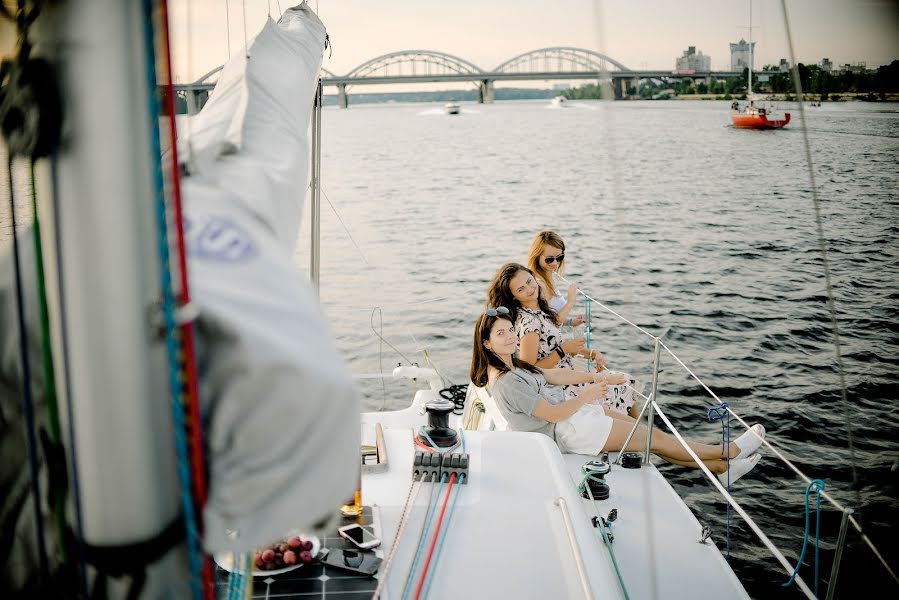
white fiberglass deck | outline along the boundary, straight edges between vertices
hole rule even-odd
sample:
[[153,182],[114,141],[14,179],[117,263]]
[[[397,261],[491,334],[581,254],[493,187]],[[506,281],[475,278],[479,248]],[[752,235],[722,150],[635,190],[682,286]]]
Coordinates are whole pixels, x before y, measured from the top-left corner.
[[[585,598],[558,499],[565,498],[594,598],[623,598],[609,555],[590,520],[594,508],[576,493],[581,465],[592,457],[561,454],[550,438],[537,434],[509,432],[466,431],[467,450],[471,456],[469,483],[463,487],[429,593],[430,598]],[[613,494],[599,505],[603,517],[613,508],[619,509],[613,546],[630,598],[749,598],[713,543],[699,544],[701,526],[659,472],[652,466],[633,471],[614,466],[607,478]],[[374,424],[380,422],[385,429],[389,469],[381,474],[366,474],[363,478],[363,502],[375,506],[375,518],[380,522],[383,556],[388,555],[410,486],[415,447],[412,442],[413,428],[424,423],[425,417],[412,407],[403,411],[363,414],[363,443],[374,443]],[[400,598],[425,515],[431,483],[423,485],[389,572],[385,598]],[[652,518],[647,518],[646,502],[652,502]]]

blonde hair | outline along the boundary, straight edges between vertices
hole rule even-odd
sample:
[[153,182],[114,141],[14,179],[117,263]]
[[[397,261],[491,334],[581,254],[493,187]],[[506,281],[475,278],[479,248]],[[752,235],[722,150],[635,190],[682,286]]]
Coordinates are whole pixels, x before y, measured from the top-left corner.
[[[552,231],[545,230],[538,233],[532,241],[528,255],[527,264],[531,270],[544,284],[544,291],[548,299],[556,295],[556,290],[553,282],[551,273],[544,269],[539,259],[548,245],[559,250],[564,254],[565,248],[565,243],[559,235]],[[558,271],[561,274],[564,268],[564,263],[560,263]]]

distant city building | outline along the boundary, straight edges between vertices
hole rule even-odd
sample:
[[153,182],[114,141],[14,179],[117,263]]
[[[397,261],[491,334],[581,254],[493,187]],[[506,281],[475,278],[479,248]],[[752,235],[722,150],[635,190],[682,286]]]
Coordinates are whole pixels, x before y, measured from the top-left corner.
[[789,63],[785,58],[781,58],[778,65],[778,70],[782,72],[786,72],[790,71],[790,67],[791,68]]
[[742,39],[737,43],[731,43],[730,48],[731,56],[730,71],[741,71],[750,66],[750,52],[754,53],[755,42],[752,43],[750,49],[750,44],[743,39]]
[[571,88],[571,84],[569,83],[555,83],[552,88],[552,89],[557,91],[566,90]]
[[865,62],[861,62],[854,64],[846,64],[842,67],[841,71],[856,74],[862,74],[867,71]]
[[833,65],[832,61],[828,58],[823,58],[820,64],[820,66],[823,71],[830,72],[833,70]]
[[676,70],[681,71],[686,71],[707,72],[711,71],[711,60],[710,56],[704,55],[701,51],[697,53],[695,46],[690,46],[684,51],[682,56],[676,58]]

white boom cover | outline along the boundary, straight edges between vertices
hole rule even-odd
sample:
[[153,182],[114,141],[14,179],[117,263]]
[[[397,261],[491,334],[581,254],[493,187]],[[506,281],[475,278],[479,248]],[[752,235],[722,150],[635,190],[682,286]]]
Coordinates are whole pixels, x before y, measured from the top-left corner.
[[[359,466],[359,406],[348,371],[338,353],[310,285],[292,262],[309,168],[308,124],[325,42],[325,27],[305,3],[288,10],[276,25],[270,18],[260,33],[226,65],[208,103],[189,125],[190,137],[178,143],[191,173],[183,179],[192,296],[200,311],[201,386],[210,459],[210,497],[204,513],[207,551],[214,552],[232,548],[246,550],[280,539],[289,529],[303,529],[334,512],[353,491]],[[239,532],[235,540],[226,537],[227,530]]]

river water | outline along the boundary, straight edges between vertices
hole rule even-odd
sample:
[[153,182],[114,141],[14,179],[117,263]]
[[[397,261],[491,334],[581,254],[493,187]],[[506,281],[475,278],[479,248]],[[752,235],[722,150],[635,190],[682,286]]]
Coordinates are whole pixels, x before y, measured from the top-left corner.
[[[388,372],[399,363],[431,361],[453,383],[467,383],[473,322],[484,306],[486,286],[500,264],[525,260],[529,241],[539,229],[555,229],[567,242],[567,276],[596,298],[658,336],[736,413],[765,425],[770,439],[808,476],[826,481],[826,490],[845,505],[860,506],[863,527],[895,567],[899,561],[893,526],[898,515],[899,334],[899,109],[895,104],[831,103],[805,111],[832,277],[848,398],[842,401],[799,111],[788,129],[771,132],[731,129],[727,102],[583,102],[560,110],[541,100],[464,106],[460,116],[445,115],[439,105],[371,105],[323,111],[322,300],[339,343],[354,373]],[[792,562],[799,556],[804,528],[804,483],[770,455],[736,486],[734,494]],[[706,410],[717,403],[672,359],[663,355],[659,398],[680,431],[712,443],[721,434],[720,425],[707,422]],[[800,597],[796,590],[780,588],[787,577],[738,516],[730,527],[731,562],[754,598]],[[593,306],[593,339],[611,364],[650,381],[652,341]],[[666,465],[661,467],[723,549],[727,533],[725,503],[695,471]],[[898,589],[853,531],[838,580],[840,597],[852,597],[878,583]],[[412,399],[409,384],[367,379],[359,381],[368,409],[402,407]],[[827,509],[822,519],[821,578],[828,579],[840,514]],[[813,583],[814,552],[810,546],[801,575]],[[302,269],[309,263],[306,232],[296,255]]]
[[[461,115],[447,116],[440,105],[388,104],[324,109],[323,120],[322,301],[338,343],[354,373],[390,372],[398,363],[431,361],[452,383],[467,383],[473,323],[484,306],[486,286],[500,264],[524,260],[530,240],[539,229],[553,229],[567,241],[566,275],[597,299],[658,336],[736,413],[765,425],[769,439],[806,474],[826,481],[826,492],[856,509],[866,532],[895,568],[899,563],[899,547],[893,538],[899,505],[899,406],[899,167],[899,107],[893,104],[833,103],[807,109],[807,123],[839,326],[848,400],[842,401],[801,125],[794,107],[794,121],[786,130],[767,132],[731,129],[727,102],[583,102],[552,109],[547,101],[464,104]],[[805,484],[768,453],[757,468],[735,486],[735,496],[792,562],[802,547]],[[663,353],[659,398],[676,427],[691,437],[713,442],[721,435],[720,425],[705,420],[714,400],[672,359]],[[735,516],[729,530],[731,562],[753,598],[797,598],[797,591],[780,587],[787,577],[746,525]],[[593,340],[612,365],[649,382],[652,362],[652,340],[593,305]],[[725,504],[696,471],[660,464],[660,468],[724,549],[728,530]],[[877,585],[898,589],[852,530],[839,578],[838,597],[852,598]],[[362,378],[358,383],[368,410],[405,407],[416,384]],[[828,578],[840,516],[828,508],[822,517],[821,577]],[[295,258],[299,269],[308,269],[308,213]],[[11,231],[6,200],[0,218],[0,241],[5,245]],[[812,584],[814,554],[810,547],[802,575]],[[27,223],[29,207],[24,201],[17,212],[20,223]]]

